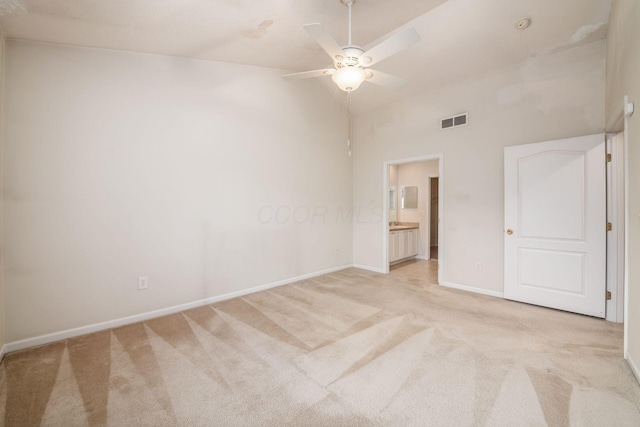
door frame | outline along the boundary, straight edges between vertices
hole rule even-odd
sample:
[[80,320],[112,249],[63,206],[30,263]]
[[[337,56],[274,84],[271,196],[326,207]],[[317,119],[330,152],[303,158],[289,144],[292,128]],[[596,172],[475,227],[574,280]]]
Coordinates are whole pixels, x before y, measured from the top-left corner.
[[399,165],[418,162],[438,160],[438,171],[439,175],[438,190],[439,194],[438,207],[439,222],[438,227],[439,248],[438,259],[438,282],[443,283],[442,275],[445,258],[444,253],[445,241],[443,229],[444,217],[444,199],[443,195],[444,177],[444,157],[443,153],[435,153],[437,154],[426,155],[400,159],[384,161],[382,170],[383,174],[383,206],[382,219],[383,223],[382,232],[382,251],[383,273],[388,275],[389,271],[389,256],[388,251],[389,229],[389,198],[388,194],[389,190],[389,167],[393,165]]
[[625,174],[624,133],[606,133],[606,152],[611,155],[611,161],[607,163],[606,173],[607,177],[607,220],[613,227],[611,231],[607,233],[607,291],[611,292],[612,298],[606,303],[606,320],[611,322],[624,323],[625,277],[626,210],[625,193],[626,179]]

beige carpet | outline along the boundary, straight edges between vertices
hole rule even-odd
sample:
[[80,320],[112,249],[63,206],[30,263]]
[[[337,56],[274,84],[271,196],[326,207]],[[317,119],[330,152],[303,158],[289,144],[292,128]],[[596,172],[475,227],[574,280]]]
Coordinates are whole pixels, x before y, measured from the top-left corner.
[[303,426],[415,425],[420,426],[640,426],[640,389],[621,355],[622,326],[591,318],[443,288],[433,284],[436,275],[433,261],[420,261],[396,266],[388,276],[351,269],[174,315],[8,355],[0,366],[0,417],[7,426],[55,425],[182,426],[282,425]]

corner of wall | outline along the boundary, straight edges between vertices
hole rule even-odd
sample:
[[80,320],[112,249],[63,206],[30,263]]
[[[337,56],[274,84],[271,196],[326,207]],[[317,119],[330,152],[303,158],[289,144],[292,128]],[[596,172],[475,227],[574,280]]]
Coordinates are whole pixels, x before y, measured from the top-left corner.
[[640,383],[640,370],[638,366],[635,362],[631,355],[627,355],[626,360],[628,365],[635,377],[638,382]]
[[[2,242],[3,229],[2,224],[2,209],[3,203],[0,191],[0,362],[5,354],[4,323],[4,289],[3,287],[4,283],[3,278],[4,274],[3,261],[4,258]],[[2,174],[3,176],[2,159],[3,143],[2,139],[3,105],[3,92],[4,58],[4,41],[5,43],[4,32],[0,26],[0,190],[2,187]]]

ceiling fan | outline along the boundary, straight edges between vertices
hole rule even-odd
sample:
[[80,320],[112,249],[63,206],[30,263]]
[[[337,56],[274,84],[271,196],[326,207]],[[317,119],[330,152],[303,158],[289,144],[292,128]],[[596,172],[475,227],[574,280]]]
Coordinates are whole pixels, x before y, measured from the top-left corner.
[[303,25],[306,30],[331,57],[335,67],[289,74],[282,76],[287,80],[293,80],[327,76],[331,75],[332,79],[340,89],[349,93],[359,87],[362,82],[367,81],[382,86],[398,90],[402,89],[406,84],[405,79],[367,68],[407,48],[421,39],[418,33],[410,27],[396,34],[374,47],[366,51],[357,45],[352,44],[351,35],[351,10],[355,0],[338,0],[348,7],[348,45],[341,47],[329,33],[318,23]]

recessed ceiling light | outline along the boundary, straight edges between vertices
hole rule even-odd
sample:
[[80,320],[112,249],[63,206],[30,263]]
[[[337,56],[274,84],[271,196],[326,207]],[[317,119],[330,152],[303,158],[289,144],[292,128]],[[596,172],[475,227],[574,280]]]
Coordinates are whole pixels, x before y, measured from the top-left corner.
[[528,28],[531,24],[532,23],[531,18],[527,17],[523,17],[525,18],[521,18],[516,24],[516,28],[520,30],[524,30]]

